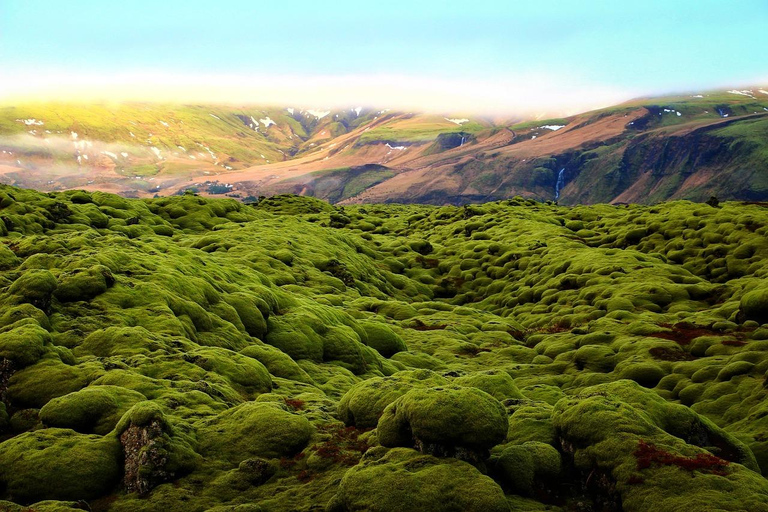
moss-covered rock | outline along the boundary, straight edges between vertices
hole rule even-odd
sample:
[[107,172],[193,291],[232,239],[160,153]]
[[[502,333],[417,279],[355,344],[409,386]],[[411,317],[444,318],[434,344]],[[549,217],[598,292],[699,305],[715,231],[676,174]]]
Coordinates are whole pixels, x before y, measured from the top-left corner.
[[746,293],[741,299],[739,306],[746,319],[753,320],[763,323],[768,323],[768,287],[762,287]]
[[87,269],[75,269],[59,276],[59,284],[55,291],[54,296],[59,300],[63,302],[82,301],[87,301],[105,292],[108,288],[114,284],[115,280],[109,268],[102,265],[96,265]]
[[396,448],[383,454],[373,453],[366,457],[361,464],[349,470],[341,481],[338,492],[325,509],[329,512],[348,512],[369,510],[414,512],[423,510],[450,511],[506,512],[510,510],[502,490],[495,482],[467,463],[453,459],[441,459],[404,448]]
[[291,456],[301,451],[307,444],[314,430],[307,419],[299,415],[288,412],[275,403],[246,403],[230,409],[211,419],[202,421],[197,428],[201,454],[211,454],[236,464],[253,457],[264,457],[269,458]]
[[68,428],[83,433],[92,433],[104,435],[113,430],[123,415],[127,411],[135,404],[146,399],[141,393],[116,386],[93,386],[50,400],[40,411],[40,418],[43,423],[51,427]]
[[47,346],[50,342],[51,338],[49,333],[35,322],[29,322],[20,325],[4,332],[0,332],[0,357],[8,360],[17,368],[22,368],[30,365],[38,361],[47,352]]
[[521,399],[523,396],[508,373],[502,370],[486,370],[453,379],[453,383],[460,386],[477,388],[489,394],[500,401],[511,399]]
[[100,436],[79,434],[71,430],[51,428],[22,434],[0,444],[0,481],[3,485],[5,497],[21,503],[29,503],[42,500],[89,500],[106,495],[117,485],[120,477],[120,444],[114,436]]
[[354,425],[361,428],[367,428],[376,426],[385,408],[397,399],[415,387],[429,387],[448,384],[447,379],[429,370],[412,370],[399,372],[387,377],[376,377],[362,381],[349,389],[339,401],[338,412],[341,420],[348,425]]
[[507,447],[497,455],[492,456],[489,462],[489,466],[498,476],[499,482],[516,494],[531,495],[538,489],[545,490],[557,482],[561,475],[562,467],[560,454],[552,445],[534,441],[530,441],[522,444]]
[[9,293],[14,296],[20,301],[29,303],[42,310],[48,310],[51,298],[58,285],[56,277],[49,270],[39,270],[35,269],[25,271],[22,275],[15,280],[9,289]]
[[387,325],[367,322],[362,324],[364,330],[366,335],[366,344],[370,347],[376,350],[383,356],[388,358],[396,353],[408,350],[407,346],[401,337],[394,333]]
[[476,388],[439,387],[435,388],[413,389],[387,406],[378,422],[377,428],[378,438],[383,446],[394,447],[400,446],[415,447],[426,453],[447,454],[463,456],[461,452],[465,450],[481,453],[506,439],[508,427],[508,421],[506,412],[500,403],[490,395]]
[[170,424],[161,408],[153,402],[143,401],[130,408],[122,417],[112,433],[119,438],[123,456],[123,484],[128,492],[136,492],[140,495],[145,495],[154,487],[191,471],[199,464],[200,457],[191,447],[187,436],[182,435]]

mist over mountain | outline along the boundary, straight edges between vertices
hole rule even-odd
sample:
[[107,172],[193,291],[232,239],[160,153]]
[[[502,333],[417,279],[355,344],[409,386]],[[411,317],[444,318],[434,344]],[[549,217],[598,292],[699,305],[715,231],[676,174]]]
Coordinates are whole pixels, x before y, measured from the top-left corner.
[[23,104],[0,108],[0,179],[4,183],[43,190],[75,188],[110,191],[131,197],[177,194],[189,188],[203,194],[243,198],[286,193],[314,196],[334,202],[418,202],[435,204],[481,202],[517,196],[570,204],[605,202],[655,202],[670,199],[706,200],[712,195],[726,199],[766,200],[765,149],[768,120],[768,86],[647,98],[564,118],[504,120],[446,113],[441,115],[352,106],[345,110],[136,103],[114,104]]

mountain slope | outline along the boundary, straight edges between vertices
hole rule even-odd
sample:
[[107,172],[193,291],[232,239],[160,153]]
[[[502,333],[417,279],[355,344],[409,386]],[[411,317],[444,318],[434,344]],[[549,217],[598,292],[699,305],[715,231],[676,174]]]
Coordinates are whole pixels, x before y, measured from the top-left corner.
[[389,202],[462,203],[502,199],[516,195],[571,204],[601,202],[652,202],[668,199],[705,199],[713,195],[726,199],[768,200],[768,88],[759,88],[644,99],[567,118],[498,124],[487,120],[356,108],[342,111],[245,107],[150,105],[26,105],[0,108],[0,179],[4,183],[47,190],[74,188],[111,191],[130,196],[169,195],[191,187],[204,194],[240,197],[293,193],[316,196],[334,202]]

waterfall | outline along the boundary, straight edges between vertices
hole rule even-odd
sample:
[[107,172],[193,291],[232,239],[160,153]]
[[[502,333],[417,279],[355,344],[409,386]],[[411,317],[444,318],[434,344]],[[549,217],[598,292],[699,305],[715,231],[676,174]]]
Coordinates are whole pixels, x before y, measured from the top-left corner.
[[564,184],[564,176],[565,168],[564,168],[559,171],[557,180],[555,188],[555,200],[556,202],[559,198],[560,194],[560,190],[563,188]]
[[462,136],[461,140],[460,147],[463,146],[463,145],[465,141],[465,136]]

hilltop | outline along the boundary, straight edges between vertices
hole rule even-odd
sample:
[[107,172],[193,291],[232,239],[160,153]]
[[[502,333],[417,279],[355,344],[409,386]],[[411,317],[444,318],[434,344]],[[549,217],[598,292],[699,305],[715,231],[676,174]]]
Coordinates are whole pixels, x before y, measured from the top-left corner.
[[565,204],[609,202],[655,202],[671,199],[705,200],[713,195],[722,199],[767,200],[768,86],[742,90],[716,91],[644,99],[560,119],[496,121],[468,116],[432,115],[355,107],[345,110],[140,104],[106,105],[19,105],[0,108],[0,178],[4,183],[44,190],[82,189],[109,191],[132,197],[171,195],[190,188],[204,195],[244,198],[287,193],[310,195],[340,204],[396,202],[446,204],[494,201],[519,195],[538,200],[555,200]]
[[0,501],[3,510],[222,511],[509,510],[768,510],[767,372],[768,368],[768,212],[764,204],[671,202],[652,206],[606,205],[567,207],[519,198],[473,206],[385,205],[334,206],[314,198],[283,195],[246,205],[233,199],[211,199],[192,194],[156,199],[128,199],[98,191],[34,192],[0,185]]

